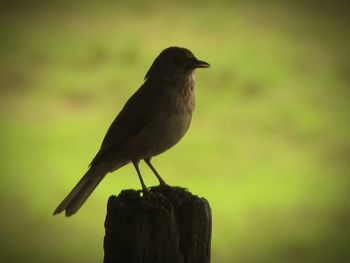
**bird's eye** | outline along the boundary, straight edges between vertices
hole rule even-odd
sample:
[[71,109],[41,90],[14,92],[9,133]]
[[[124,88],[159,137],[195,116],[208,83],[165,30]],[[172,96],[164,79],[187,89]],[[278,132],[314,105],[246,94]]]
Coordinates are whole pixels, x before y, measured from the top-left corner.
[[182,64],[182,61],[178,59],[173,59],[173,61],[172,61],[174,65],[179,66]]

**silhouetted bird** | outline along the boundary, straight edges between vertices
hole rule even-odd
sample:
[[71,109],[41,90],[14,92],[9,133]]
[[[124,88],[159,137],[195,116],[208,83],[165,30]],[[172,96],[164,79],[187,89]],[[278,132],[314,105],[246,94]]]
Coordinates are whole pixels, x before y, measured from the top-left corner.
[[76,213],[107,173],[114,171],[132,161],[141,183],[144,194],[148,191],[143,181],[138,164],[142,158],[154,173],[162,186],[166,184],[151,163],[151,158],[165,151],[176,144],[188,130],[195,105],[194,86],[195,86],[194,73],[195,68],[208,68],[209,64],[196,58],[188,49],[176,47],[169,47],[161,52],[152,64],[145,77],[145,82],[131,97],[117,116],[109,128],[100,149],[90,164],[89,169],[69,194],[59,205],[53,213],[57,214],[65,211],[66,217]]

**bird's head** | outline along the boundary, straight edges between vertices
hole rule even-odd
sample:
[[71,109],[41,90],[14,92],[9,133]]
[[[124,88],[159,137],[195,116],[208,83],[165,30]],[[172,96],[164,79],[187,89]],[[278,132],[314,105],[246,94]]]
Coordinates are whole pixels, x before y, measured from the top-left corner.
[[193,72],[194,69],[199,68],[207,68],[211,66],[207,62],[199,60],[195,57],[191,51],[185,48],[175,47],[169,47],[162,51],[157,57],[154,61],[147,73],[144,79],[159,78],[174,78],[185,77]]

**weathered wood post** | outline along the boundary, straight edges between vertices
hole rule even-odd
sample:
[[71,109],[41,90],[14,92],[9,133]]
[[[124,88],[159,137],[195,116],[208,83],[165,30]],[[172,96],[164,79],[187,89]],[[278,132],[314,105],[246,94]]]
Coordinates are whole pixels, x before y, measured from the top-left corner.
[[120,193],[118,197],[112,195],[108,201],[105,225],[104,252],[104,263],[210,263],[211,229],[211,211],[208,201],[193,195],[185,189],[177,187],[167,187],[165,188],[155,187],[150,190],[152,194],[144,197],[140,197],[140,192],[135,190],[125,190]]

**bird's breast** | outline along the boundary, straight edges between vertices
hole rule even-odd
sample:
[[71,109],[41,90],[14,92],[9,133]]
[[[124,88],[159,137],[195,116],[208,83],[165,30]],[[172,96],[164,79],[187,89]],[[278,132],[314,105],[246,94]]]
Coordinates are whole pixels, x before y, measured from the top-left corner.
[[194,89],[195,85],[194,74],[192,73],[183,81],[178,81],[173,87],[169,89],[168,99],[170,107],[174,110],[181,112],[188,112],[192,113],[195,107],[195,96]]
[[172,94],[168,94],[158,105],[157,109],[147,122],[140,132],[128,143],[128,147],[133,153],[137,153],[137,157],[140,159],[148,158],[159,154],[167,150],[180,141],[187,131],[190,125],[194,104],[194,100],[193,96],[185,97],[179,94],[175,96]]
[[152,147],[152,156],[163,152],[173,146],[180,141],[187,131],[190,125],[191,120],[192,116],[192,112],[188,111],[174,111],[170,112],[166,111],[161,113],[153,120],[153,124],[150,123],[150,126],[155,126],[158,128],[155,130],[151,130],[149,134],[150,140],[155,142]]
[[188,86],[188,83],[181,85],[181,83],[174,84],[171,86],[163,86],[163,91],[155,102],[156,104],[152,113],[148,116],[147,121],[140,131],[130,140],[125,145],[127,152],[132,153],[131,159],[145,159],[159,154],[167,150],[180,141],[187,131],[190,125],[193,111],[195,106],[194,90],[192,86]]

